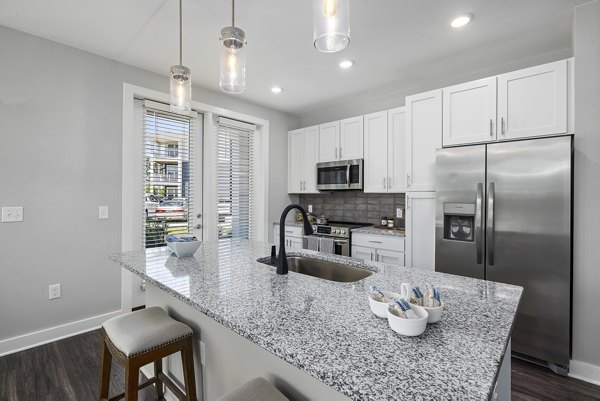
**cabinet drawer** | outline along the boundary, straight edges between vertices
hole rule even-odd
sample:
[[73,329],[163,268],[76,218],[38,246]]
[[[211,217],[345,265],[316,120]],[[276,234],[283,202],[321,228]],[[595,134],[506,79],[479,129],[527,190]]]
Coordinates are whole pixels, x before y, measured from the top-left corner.
[[404,250],[404,238],[398,237],[378,235],[357,233],[352,235],[352,246],[360,246],[394,251],[403,252]]
[[[286,237],[293,237],[302,238],[303,234],[303,227],[301,226],[296,226],[286,225],[285,227],[285,231]],[[275,231],[278,235],[280,227],[279,224],[275,224],[274,227]]]

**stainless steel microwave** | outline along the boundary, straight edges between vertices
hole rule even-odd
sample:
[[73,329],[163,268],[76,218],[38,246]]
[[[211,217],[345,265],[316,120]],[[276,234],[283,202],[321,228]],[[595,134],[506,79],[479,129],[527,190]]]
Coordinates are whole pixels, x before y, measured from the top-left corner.
[[317,163],[317,190],[338,190],[363,189],[363,159],[350,160],[329,162]]

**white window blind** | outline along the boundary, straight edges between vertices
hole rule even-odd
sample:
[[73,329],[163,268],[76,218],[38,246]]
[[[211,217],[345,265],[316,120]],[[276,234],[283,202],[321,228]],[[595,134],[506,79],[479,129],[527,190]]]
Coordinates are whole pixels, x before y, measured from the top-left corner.
[[252,125],[219,118],[217,129],[217,191],[218,217],[217,226],[219,239],[232,238],[252,238],[253,224],[254,161],[254,132]]
[[189,117],[168,112],[168,106],[149,101],[144,101],[144,122],[143,126],[144,144],[144,184],[144,242],[146,249],[165,245],[164,236],[171,234],[186,234],[192,230],[192,195],[193,181],[192,166],[194,119]]

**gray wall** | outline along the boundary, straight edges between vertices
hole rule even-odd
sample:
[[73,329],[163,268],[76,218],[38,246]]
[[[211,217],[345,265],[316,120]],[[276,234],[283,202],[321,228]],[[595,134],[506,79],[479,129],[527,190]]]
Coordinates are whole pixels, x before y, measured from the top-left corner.
[[500,65],[487,69],[475,71],[466,71],[463,75],[449,77],[443,67],[445,60],[440,60],[433,66],[428,66],[428,71],[430,78],[430,84],[409,88],[402,88],[392,91],[386,88],[379,88],[348,98],[342,102],[336,102],[335,106],[328,108],[320,108],[313,112],[301,114],[300,121],[302,128],[314,125],[399,107],[404,105],[406,96],[487,77],[516,70],[572,57],[572,49],[568,48],[556,52],[538,55],[534,55],[526,60],[508,60],[506,64]]
[[598,210],[598,199],[600,199],[600,2],[596,1],[576,8],[574,29],[575,71],[575,101],[576,105],[575,124],[575,160],[574,237],[573,336],[573,359],[596,365],[600,371],[600,320],[598,310],[600,303],[600,250],[597,231],[600,226],[600,214]]
[[[0,224],[0,340],[102,314],[120,309],[120,269],[108,261],[107,254],[119,250],[121,242],[121,154],[123,81],[168,93],[168,78],[53,42],[0,26],[0,114],[2,142],[0,146],[0,206],[24,206],[25,222]],[[269,221],[273,222],[289,199],[286,187],[287,153],[287,130],[299,127],[297,118],[218,93],[195,87],[193,91],[194,100],[256,116],[271,121]],[[48,284],[62,283],[62,299],[48,301]],[[110,205],[110,220],[98,221],[99,205]]]
[[308,205],[313,205],[313,214],[317,216],[323,214],[331,220],[339,221],[363,223],[369,223],[375,225],[381,225],[381,217],[387,217],[395,220],[399,227],[404,227],[404,219],[400,219],[396,220],[396,208],[405,208],[405,194],[384,194],[366,193],[354,190],[355,191],[340,191],[311,195],[300,194],[299,199],[299,203],[308,211]]

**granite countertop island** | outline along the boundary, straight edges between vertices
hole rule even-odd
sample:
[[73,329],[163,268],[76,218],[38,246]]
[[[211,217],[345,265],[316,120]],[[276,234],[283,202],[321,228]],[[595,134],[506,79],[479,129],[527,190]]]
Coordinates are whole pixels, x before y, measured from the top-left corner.
[[[288,256],[300,254],[355,265],[375,272],[369,278],[352,283],[338,283],[292,272],[287,275],[277,275],[274,269],[255,261],[270,254],[270,244],[239,240],[204,243],[192,258],[177,258],[164,248],[110,255],[113,261],[222,325],[353,400],[460,399],[484,400],[491,397],[511,334],[522,291],[521,287],[331,255],[305,250],[288,251]],[[387,320],[376,317],[369,309],[368,300],[369,285],[375,284],[385,289],[398,291],[402,282],[422,283],[429,282],[440,289],[445,305],[442,321],[428,326],[420,337],[403,337],[390,330]]]

